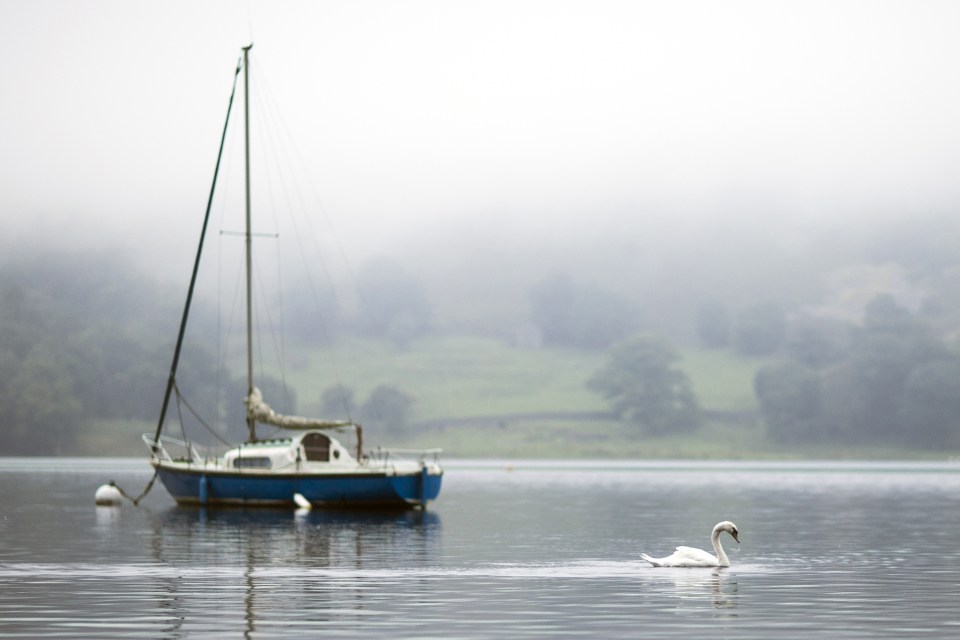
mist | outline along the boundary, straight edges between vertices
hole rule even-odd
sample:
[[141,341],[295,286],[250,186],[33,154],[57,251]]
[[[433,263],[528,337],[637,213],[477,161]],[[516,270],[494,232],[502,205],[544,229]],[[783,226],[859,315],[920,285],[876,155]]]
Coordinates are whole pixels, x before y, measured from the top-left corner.
[[[525,249],[542,245],[596,247],[637,237],[679,241],[690,228],[735,228],[749,234],[754,221],[787,237],[798,228],[843,224],[853,232],[883,218],[952,211],[960,193],[952,172],[960,130],[956,117],[960,94],[953,71],[959,52],[952,30],[960,11],[953,3],[778,2],[485,2],[78,3],[5,3],[0,45],[6,63],[0,73],[7,99],[0,106],[0,169],[6,177],[0,206],[8,240],[22,251],[38,245],[130,248],[147,269],[182,279],[203,211],[235,62],[241,46],[254,41],[254,65],[266,102],[253,108],[278,109],[332,231],[359,262],[382,253],[422,253],[458,242]],[[272,132],[253,132],[255,146]]]

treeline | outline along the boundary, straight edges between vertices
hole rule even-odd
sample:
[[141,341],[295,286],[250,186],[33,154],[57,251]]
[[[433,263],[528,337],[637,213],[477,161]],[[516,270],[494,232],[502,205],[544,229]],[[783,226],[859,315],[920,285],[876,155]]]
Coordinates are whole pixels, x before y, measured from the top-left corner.
[[935,448],[960,445],[960,355],[932,330],[931,326],[887,295],[879,295],[866,306],[862,324],[849,326],[839,332],[837,326],[824,326],[819,330],[812,324],[797,328],[797,341],[785,346],[781,360],[758,371],[755,381],[755,390],[770,437],[782,443],[828,442]]
[[[162,284],[134,267],[130,260],[122,256],[84,253],[40,255],[8,263],[0,272],[0,398],[4,411],[4,437],[0,439],[0,455],[54,455],[71,453],[96,424],[106,421],[135,422],[153,427],[158,420],[185,293],[182,286]],[[241,394],[246,384],[224,369],[218,356],[218,316],[206,300],[195,301],[176,380],[184,402],[171,404],[167,422],[181,422],[194,440],[207,443],[245,436],[245,420]],[[266,375],[257,383],[279,411],[295,411],[296,397],[290,388]]]
[[5,265],[0,274],[0,402],[4,408],[4,437],[0,439],[0,454],[53,455],[70,452],[93,418],[146,420],[157,415],[165,361],[169,362],[169,327],[162,324],[171,317],[168,297],[159,294],[160,287],[117,258],[84,254],[80,255],[40,255]]
[[[866,305],[862,323],[850,323],[799,316],[791,319],[771,316],[763,341],[751,344],[748,351],[756,351],[761,343],[770,362],[758,370],[754,380],[754,389],[770,441],[784,445],[851,445],[864,447],[953,448],[960,446],[960,354],[932,329],[931,325],[895,301],[891,295],[878,295]],[[644,335],[628,339],[611,347],[606,364],[589,379],[588,386],[608,399],[611,408],[622,421],[635,424],[640,434],[653,436],[692,432],[702,423],[703,414],[686,373],[679,367],[680,353],[663,337]],[[774,340],[772,326],[780,327]]]
[[[960,324],[960,231],[957,226],[901,223],[854,245],[814,247],[829,258],[815,263],[792,254],[780,261],[767,250],[750,270],[740,246],[689,252],[686,263],[668,246],[642,260],[662,267],[655,277],[646,268],[623,271],[640,275],[616,280],[585,275],[590,271],[571,256],[559,270],[500,272],[489,281],[461,281],[457,271],[447,268],[444,277],[471,295],[437,300],[428,279],[412,265],[374,260],[357,270],[354,298],[342,304],[333,291],[298,282],[284,297],[284,327],[294,345],[316,346],[350,333],[387,341],[403,349],[415,349],[418,337],[447,332],[470,333],[471,324],[450,325],[450,300],[470,300],[460,317],[480,316],[483,308],[511,310],[479,320],[472,330],[524,348],[553,347],[608,351],[615,369],[592,372],[591,388],[609,398],[613,409],[655,433],[694,429],[700,423],[698,402],[678,370],[676,343],[728,350],[772,362],[758,373],[754,389],[772,440],[786,444],[818,441],[934,447],[956,445],[959,430],[960,366],[953,339]],[[0,268],[0,399],[5,409],[0,454],[54,454],[71,452],[93,423],[108,420],[154,423],[157,419],[184,295],[183,283],[162,283],[138,270],[123,256],[56,253],[9,260]],[[243,409],[235,391],[245,386],[222,367],[217,335],[220,319],[201,297],[194,310],[179,378],[187,402],[219,437],[243,437]],[[879,296],[855,311],[837,306],[857,285],[831,293],[822,283],[845,264],[890,265],[902,278],[900,296]],[[401,388],[383,387],[359,403],[348,389],[323,399],[324,409],[403,429],[416,400]],[[278,411],[296,412],[296,396],[278,380],[260,379],[266,396]],[[194,427],[199,420],[183,410],[175,416]]]

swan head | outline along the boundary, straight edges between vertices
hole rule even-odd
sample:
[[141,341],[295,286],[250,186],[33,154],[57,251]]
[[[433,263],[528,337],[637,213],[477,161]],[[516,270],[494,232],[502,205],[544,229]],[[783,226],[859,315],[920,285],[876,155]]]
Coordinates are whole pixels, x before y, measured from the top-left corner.
[[739,545],[739,532],[737,526],[732,522],[728,521],[724,521],[717,524],[714,528],[713,533],[718,536],[722,532],[728,532]]

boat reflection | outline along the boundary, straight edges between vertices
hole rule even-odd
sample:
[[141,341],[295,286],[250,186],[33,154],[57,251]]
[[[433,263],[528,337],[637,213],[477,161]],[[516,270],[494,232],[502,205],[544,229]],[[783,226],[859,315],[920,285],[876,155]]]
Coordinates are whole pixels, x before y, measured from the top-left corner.
[[384,555],[400,552],[408,559],[411,553],[422,554],[425,561],[431,557],[431,544],[437,541],[441,517],[430,511],[409,510],[384,512],[311,510],[306,512],[263,508],[239,509],[214,509],[174,507],[160,514],[154,525],[154,550],[167,561],[182,559],[193,564],[214,564],[226,567],[235,562],[241,551],[258,565],[275,567],[282,565],[328,568],[364,567],[364,556],[371,555],[380,564]]
[[[386,512],[313,510],[299,511],[264,509],[216,509],[174,507],[151,518],[151,554],[157,563],[178,568],[177,580],[163,579],[156,587],[165,594],[163,608],[178,621],[210,619],[211,610],[221,613],[232,610],[234,626],[242,618],[243,633],[251,634],[291,623],[290,617],[302,616],[314,623],[338,612],[367,610],[374,606],[371,586],[399,578],[388,567],[435,566],[441,549],[441,518],[431,511],[409,510]],[[277,620],[278,611],[286,611],[284,621]],[[178,632],[206,630],[177,628]]]

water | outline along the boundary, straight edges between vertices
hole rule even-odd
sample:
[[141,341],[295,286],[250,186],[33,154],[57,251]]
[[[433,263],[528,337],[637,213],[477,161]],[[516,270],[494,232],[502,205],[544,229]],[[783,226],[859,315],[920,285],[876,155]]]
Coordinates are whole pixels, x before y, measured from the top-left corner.
[[[0,460],[0,637],[176,638],[313,636],[344,637],[544,637],[891,638],[960,636],[960,464],[752,464],[730,463],[484,462],[448,461],[444,492],[429,512],[373,514],[176,508],[159,484],[140,509],[94,507],[95,487],[113,478],[131,493],[142,489],[150,474],[141,460]],[[709,548],[709,529],[723,518],[738,523],[742,545],[725,536],[731,569],[655,569],[638,559],[639,551],[665,556],[678,544]]]

